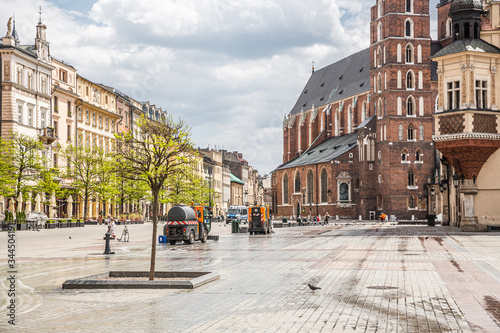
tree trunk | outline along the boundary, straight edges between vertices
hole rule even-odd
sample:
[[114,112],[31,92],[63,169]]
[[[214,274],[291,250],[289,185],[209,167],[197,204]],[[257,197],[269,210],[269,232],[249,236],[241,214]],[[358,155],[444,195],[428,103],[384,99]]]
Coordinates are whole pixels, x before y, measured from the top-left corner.
[[88,215],[88,190],[86,187],[84,197],[84,222],[87,221]]
[[153,213],[152,220],[153,224],[152,243],[151,257],[150,272],[149,280],[154,280],[155,265],[156,249],[157,227],[158,204],[158,199],[159,189],[155,190],[152,190],[153,198]]

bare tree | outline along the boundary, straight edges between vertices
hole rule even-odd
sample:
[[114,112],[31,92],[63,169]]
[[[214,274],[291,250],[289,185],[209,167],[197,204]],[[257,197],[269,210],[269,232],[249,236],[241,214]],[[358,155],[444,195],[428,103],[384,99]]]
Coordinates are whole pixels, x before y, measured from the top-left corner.
[[193,152],[189,129],[183,121],[174,122],[171,116],[167,116],[164,122],[158,122],[147,118],[143,115],[136,123],[136,133],[128,132],[115,134],[116,142],[115,162],[117,171],[125,178],[135,181],[145,182],[151,190],[153,201],[153,228],[150,273],[149,280],[154,280],[158,212],[159,194],[165,183],[187,164],[190,163],[189,155]]

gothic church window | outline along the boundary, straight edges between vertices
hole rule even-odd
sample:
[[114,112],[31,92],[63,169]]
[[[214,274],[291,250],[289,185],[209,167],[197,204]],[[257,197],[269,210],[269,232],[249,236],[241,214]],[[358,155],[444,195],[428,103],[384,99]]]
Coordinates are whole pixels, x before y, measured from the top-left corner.
[[321,173],[321,183],[320,181],[321,187],[321,202],[324,203],[328,202],[327,193],[328,195],[327,182],[327,173],[326,169],[323,169]]
[[413,195],[412,194],[409,198],[409,208],[411,209],[415,208],[415,199]]
[[406,12],[409,13],[413,13],[413,0],[406,0]]
[[422,124],[420,124],[419,129],[419,139],[420,141],[424,140],[424,125]]
[[408,153],[406,149],[402,151],[401,156],[401,161],[404,162],[408,161]]
[[362,122],[366,120],[367,116],[366,103],[366,101],[364,101],[362,107]]
[[409,18],[405,23],[405,37],[413,37],[413,23]]
[[382,39],[382,24],[383,23],[379,22],[377,28],[377,41],[381,41]]
[[415,154],[415,161],[420,161],[422,160],[422,156],[420,151],[418,149]]
[[401,44],[398,44],[397,47],[397,61],[398,63],[401,62],[401,52],[402,52],[401,48]]
[[413,141],[414,139],[414,128],[412,124],[411,123],[408,127],[407,134],[407,140],[409,141]]
[[398,139],[399,141],[403,141],[404,129],[403,124],[400,124],[398,130]]
[[402,88],[402,72],[399,70],[397,74],[397,88],[400,89]]
[[407,114],[408,116],[412,116],[415,115],[415,102],[412,96],[409,96],[407,102],[406,108],[407,110]]
[[408,186],[414,186],[414,174],[413,170],[410,170],[408,173]]
[[294,193],[300,193],[300,172],[297,171],[295,175],[294,189]]
[[308,203],[313,203],[313,172],[310,170],[309,169],[307,176],[307,197]]
[[379,94],[382,90],[382,77],[381,73],[378,74],[377,82],[377,86],[378,88],[377,87]]
[[377,109],[377,116],[380,120],[383,116],[383,104],[382,99],[379,99]]
[[288,194],[288,177],[286,173],[285,173],[283,177],[283,204],[287,204],[289,203],[288,200],[289,195]]
[[410,90],[413,90],[415,86],[414,81],[415,80],[413,72],[411,70],[407,72],[406,77],[406,88]]
[[414,62],[414,50],[412,45],[410,44],[409,43],[406,47],[406,54],[405,52],[406,58],[406,63],[408,63],[409,64]]

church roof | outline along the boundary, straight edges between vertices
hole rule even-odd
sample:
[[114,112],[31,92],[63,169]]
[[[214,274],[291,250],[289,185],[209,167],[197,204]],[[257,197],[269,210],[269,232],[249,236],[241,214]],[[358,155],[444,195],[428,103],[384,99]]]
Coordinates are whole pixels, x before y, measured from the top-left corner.
[[489,53],[498,54],[500,53],[500,48],[490,44],[480,39],[459,39],[461,40],[456,40],[433,55],[431,58],[435,58],[448,55],[470,51],[475,52]]
[[291,110],[290,115],[298,114],[303,110],[311,110],[313,103],[315,107],[320,107],[370,90],[370,52],[369,48],[351,55],[334,63],[314,72],[301,93],[295,105]]
[[332,137],[322,142],[322,143],[302,154],[298,157],[279,166],[277,170],[285,169],[299,166],[310,165],[328,162],[344,154],[357,146],[357,139],[358,137],[356,133],[352,133],[341,136]]

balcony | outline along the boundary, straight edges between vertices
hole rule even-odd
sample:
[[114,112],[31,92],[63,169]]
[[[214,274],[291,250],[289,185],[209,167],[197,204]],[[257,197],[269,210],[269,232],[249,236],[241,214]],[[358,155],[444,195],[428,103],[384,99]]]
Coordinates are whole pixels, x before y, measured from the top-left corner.
[[41,141],[45,144],[49,145],[56,141],[58,139],[55,137],[55,133],[54,128],[50,127],[45,127],[47,128],[38,129],[38,135]]
[[433,138],[436,144],[436,148],[442,153],[459,172],[465,174],[466,179],[472,179],[473,175],[477,176],[482,166],[486,161],[500,146],[500,111],[467,109],[465,110],[455,110],[434,114],[436,129]]

